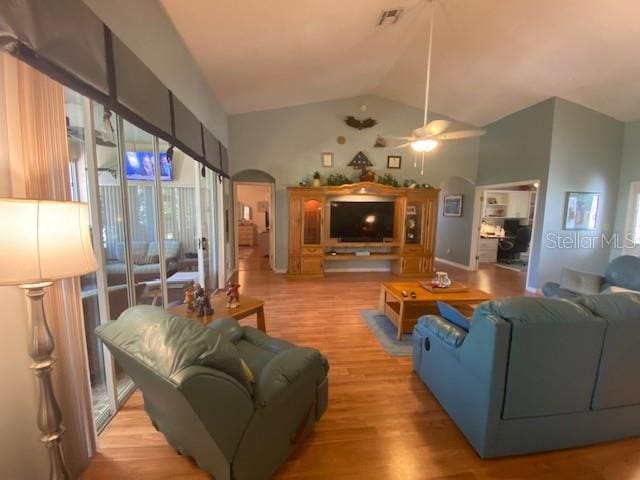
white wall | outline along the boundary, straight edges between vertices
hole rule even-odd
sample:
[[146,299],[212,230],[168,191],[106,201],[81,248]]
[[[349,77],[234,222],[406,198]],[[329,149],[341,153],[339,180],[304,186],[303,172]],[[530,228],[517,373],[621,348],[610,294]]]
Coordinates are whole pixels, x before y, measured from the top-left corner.
[[[0,345],[2,356],[0,363],[0,383],[3,387],[0,396],[0,461],[0,479],[15,480],[47,478],[48,462],[45,448],[39,440],[40,434],[36,424],[37,404],[37,396],[35,379],[29,367],[30,361],[27,353],[28,337],[28,323],[24,293],[15,287],[0,287],[0,305],[2,305]],[[10,182],[11,170],[6,124],[6,111],[4,63],[4,55],[0,55],[0,197],[11,197],[12,193]]]
[[155,0],[83,0],[94,12],[200,120],[224,145],[228,146],[228,126],[226,113],[216,98],[198,66],[160,4]]

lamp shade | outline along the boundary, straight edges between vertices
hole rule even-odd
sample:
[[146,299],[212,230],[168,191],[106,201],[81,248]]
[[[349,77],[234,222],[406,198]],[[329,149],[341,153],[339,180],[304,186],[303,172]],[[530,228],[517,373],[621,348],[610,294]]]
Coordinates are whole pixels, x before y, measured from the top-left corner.
[[19,285],[79,276],[97,270],[98,266],[92,247],[89,226],[89,214],[87,204],[75,202],[11,199],[0,199],[0,268],[0,285]]

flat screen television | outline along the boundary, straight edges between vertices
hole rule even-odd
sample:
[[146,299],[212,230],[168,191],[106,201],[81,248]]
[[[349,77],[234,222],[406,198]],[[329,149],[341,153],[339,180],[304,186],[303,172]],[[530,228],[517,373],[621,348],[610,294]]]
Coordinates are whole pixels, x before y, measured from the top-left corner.
[[394,216],[394,201],[357,202],[337,201],[332,201],[330,205],[330,237],[338,239],[342,242],[381,242],[385,239],[393,238]]
[[[134,180],[155,180],[155,166],[153,152],[145,151],[137,151],[135,152],[126,152],[125,163],[127,179]],[[164,181],[169,181],[173,180],[173,168],[172,159],[164,152],[159,153],[161,175],[160,178]]]

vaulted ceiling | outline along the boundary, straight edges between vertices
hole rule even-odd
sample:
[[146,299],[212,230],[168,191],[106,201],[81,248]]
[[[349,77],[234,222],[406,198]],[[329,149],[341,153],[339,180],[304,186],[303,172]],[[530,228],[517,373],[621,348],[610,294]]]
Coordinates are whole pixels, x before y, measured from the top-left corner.
[[[255,111],[373,93],[418,107],[423,106],[428,20],[432,5],[428,0],[245,0],[214,2],[207,0],[159,0],[228,113]],[[625,121],[640,119],[640,2],[636,0],[438,0],[434,38],[430,109],[479,127],[551,96],[562,97]],[[377,26],[381,12],[390,8],[404,8],[398,23]]]

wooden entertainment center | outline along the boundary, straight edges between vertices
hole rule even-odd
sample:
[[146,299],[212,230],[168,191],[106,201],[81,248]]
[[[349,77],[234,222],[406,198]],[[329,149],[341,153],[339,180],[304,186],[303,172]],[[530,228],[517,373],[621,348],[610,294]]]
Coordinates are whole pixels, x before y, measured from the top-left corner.
[[[363,182],[340,186],[308,187],[288,187],[289,203],[288,276],[323,276],[326,262],[345,261],[378,261],[383,260],[391,262],[391,271],[401,275],[423,275],[433,272],[439,189],[432,188],[425,189],[393,187],[371,182]],[[344,242],[330,236],[330,207],[332,201],[389,201],[394,203],[393,236],[378,242]]]

